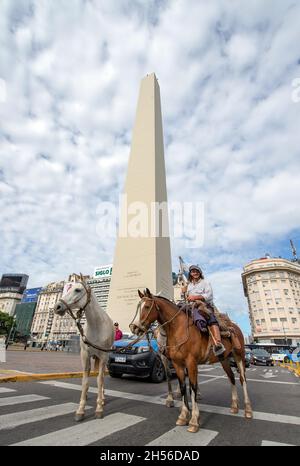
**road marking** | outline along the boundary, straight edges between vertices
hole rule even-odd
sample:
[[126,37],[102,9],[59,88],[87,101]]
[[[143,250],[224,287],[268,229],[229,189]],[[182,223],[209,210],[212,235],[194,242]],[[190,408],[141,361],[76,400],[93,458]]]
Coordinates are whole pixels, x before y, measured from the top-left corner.
[[[247,377],[247,375],[246,373],[247,382],[251,381],[258,382],[268,383],[283,384],[295,385],[299,385],[299,382],[291,382],[267,380],[265,378],[264,380],[258,379],[254,379]],[[222,379],[227,379],[226,375],[220,376],[206,374],[202,374],[202,377],[212,377]],[[240,378],[236,377],[236,381],[237,380]],[[268,377],[269,379],[269,376]]]
[[3,406],[14,405],[24,403],[32,402],[49,399],[49,397],[48,397],[37,395],[31,394],[33,395],[26,395],[10,397],[0,398],[0,407]]
[[[106,395],[109,396],[127,399],[137,401],[161,405],[165,405],[165,400],[162,400],[160,396],[150,396],[130,393],[113,390],[105,390]],[[253,416],[255,420],[260,420],[279,423],[300,425],[300,417],[285,415],[253,411]],[[208,412],[217,414],[226,415],[237,417],[244,417],[244,412],[242,411],[237,414],[230,413],[230,406],[226,407],[204,404],[200,404],[199,407],[200,411]],[[54,382],[39,382],[44,384],[48,384],[53,386],[81,391],[81,386],[70,383],[52,381]],[[175,401],[175,406],[180,408],[182,403],[179,401]],[[94,393],[98,392],[95,387],[90,387],[90,391]],[[268,383],[265,380],[260,382]]]
[[4,393],[15,392],[16,390],[4,387],[0,387],[0,394]]
[[212,377],[209,379],[204,381],[198,382],[198,385],[208,383],[214,381],[220,377],[221,376],[214,376],[216,377]]
[[91,444],[105,437],[139,423],[145,420],[145,418],[128,414],[114,413],[102,419],[96,419],[78,424],[74,426],[53,432],[38,437],[32,438],[12,445],[14,446],[83,446]]
[[0,416],[0,430],[7,429],[11,429],[18,426],[29,423],[47,419],[75,412],[79,404],[71,403],[66,403],[52,406],[35,409],[19,412],[3,415]]
[[296,445],[284,443],[277,442],[265,440],[263,440],[261,444],[261,446],[296,446]]
[[191,434],[191,433],[187,431],[186,426],[185,428],[177,426],[149,443],[145,446],[206,446],[217,436],[219,432],[214,431],[205,429],[201,429],[196,433]]

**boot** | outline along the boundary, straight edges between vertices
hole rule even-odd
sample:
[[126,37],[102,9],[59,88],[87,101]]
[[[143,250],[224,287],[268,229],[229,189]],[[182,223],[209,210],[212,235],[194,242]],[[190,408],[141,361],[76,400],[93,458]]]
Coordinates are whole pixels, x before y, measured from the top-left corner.
[[218,325],[211,325],[209,328],[214,340],[213,342],[214,344],[213,351],[215,355],[215,356],[219,357],[222,356],[225,351],[225,348],[221,341],[221,337],[219,327]]

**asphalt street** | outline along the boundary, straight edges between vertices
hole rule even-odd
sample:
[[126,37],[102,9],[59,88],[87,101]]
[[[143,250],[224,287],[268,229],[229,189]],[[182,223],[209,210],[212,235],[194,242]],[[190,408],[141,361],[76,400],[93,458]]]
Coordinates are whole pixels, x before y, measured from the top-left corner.
[[[176,427],[175,423],[179,412],[179,401],[174,408],[168,408],[164,405],[166,396],[166,383],[154,384],[142,379],[127,376],[120,379],[105,378],[106,395],[105,416],[100,420],[94,420],[94,412],[96,401],[96,379],[92,377],[87,403],[86,417],[82,423],[75,423],[73,419],[80,397],[80,379],[66,379],[57,381],[13,383],[0,384],[0,445],[79,445],[118,446],[157,445],[165,446],[236,445],[254,446],[275,445],[300,445],[300,379],[285,369],[277,367],[252,366],[247,370],[248,388],[254,412],[254,420],[245,420],[243,409],[243,395],[238,379],[237,383],[240,400],[240,411],[238,415],[230,414],[231,389],[220,365],[199,367],[199,386],[202,397],[200,402],[201,428],[197,434],[188,433],[186,427]],[[176,379],[172,381],[175,388]]]

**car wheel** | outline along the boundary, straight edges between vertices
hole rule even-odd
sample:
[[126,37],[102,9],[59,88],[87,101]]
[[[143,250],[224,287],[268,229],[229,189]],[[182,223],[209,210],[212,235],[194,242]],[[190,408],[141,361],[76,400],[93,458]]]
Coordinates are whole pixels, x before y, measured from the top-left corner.
[[150,380],[155,383],[159,383],[163,381],[165,378],[165,370],[162,362],[160,358],[156,358],[154,362],[150,377]]
[[122,376],[122,374],[109,371],[109,375],[113,378],[121,378]]
[[284,357],[284,363],[288,363],[289,361],[288,357]]

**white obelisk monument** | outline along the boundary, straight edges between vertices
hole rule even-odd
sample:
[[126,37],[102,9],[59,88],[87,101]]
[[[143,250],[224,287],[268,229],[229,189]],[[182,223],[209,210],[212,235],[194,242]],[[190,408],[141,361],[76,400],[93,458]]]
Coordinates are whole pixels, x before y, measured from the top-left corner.
[[129,332],[128,326],[134,316],[139,298],[137,291],[148,287],[152,293],[157,294],[173,299],[170,242],[168,227],[167,197],[163,137],[159,84],[154,73],[142,79],[132,139],[131,150],[119,221],[119,232],[116,243],[107,310],[112,319],[118,322],[122,331]]

